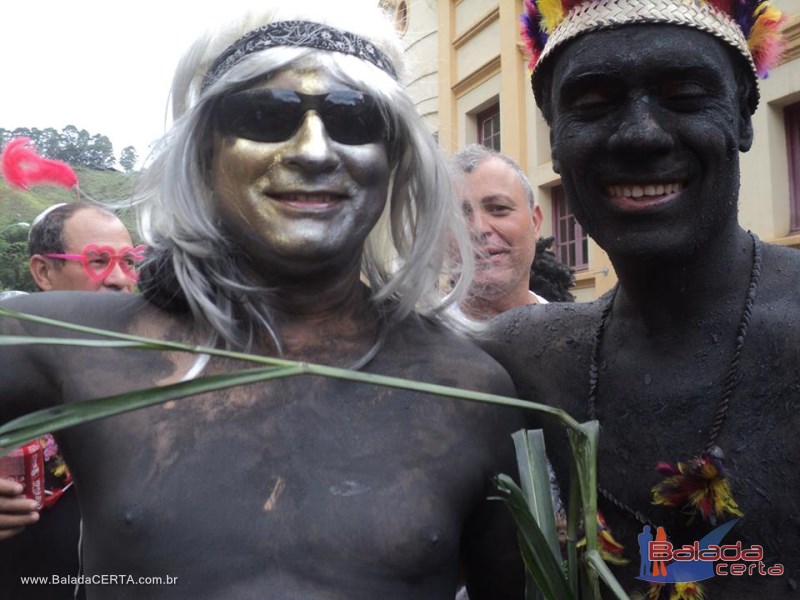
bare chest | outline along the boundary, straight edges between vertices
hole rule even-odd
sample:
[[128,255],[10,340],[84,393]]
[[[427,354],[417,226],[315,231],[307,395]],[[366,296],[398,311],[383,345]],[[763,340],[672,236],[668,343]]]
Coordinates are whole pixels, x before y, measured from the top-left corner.
[[403,581],[455,569],[462,522],[486,494],[486,482],[491,471],[488,448],[481,442],[480,416],[450,401],[390,390],[306,378],[239,388],[155,407],[85,427],[65,436],[85,515],[87,566],[96,571],[132,566],[195,572],[223,557],[245,576],[256,573],[308,578],[333,578],[357,565],[359,570],[384,573]]

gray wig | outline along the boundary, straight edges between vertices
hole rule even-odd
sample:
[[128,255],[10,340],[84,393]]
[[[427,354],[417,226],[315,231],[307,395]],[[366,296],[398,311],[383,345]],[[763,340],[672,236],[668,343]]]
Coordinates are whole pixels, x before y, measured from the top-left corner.
[[[207,176],[215,106],[227,92],[245,87],[287,68],[321,67],[346,85],[369,93],[378,101],[392,135],[387,147],[392,174],[387,207],[366,241],[362,259],[362,278],[369,282],[372,300],[388,324],[396,323],[414,311],[456,325],[459,318],[445,309],[457,303],[468,289],[472,267],[472,255],[464,223],[450,187],[446,162],[404,88],[384,70],[355,56],[300,46],[270,48],[252,53],[203,87],[203,79],[215,58],[242,35],[269,22],[289,20],[305,20],[328,25],[363,37],[383,51],[399,75],[402,71],[402,52],[392,25],[372,0],[355,10],[343,10],[336,2],[275,2],[275,6],[246,15],[235,22],[197,40],[179,64],[172,85],[174,125],[155,150],[155,157],[142,177],[137,197],[141,234],[149,249],[148,263],[157,265],[152,272],[165,271],[197,320],[210,326],[210,333],[234,347],[248,347],[259,333],[266,330],[280,352],[270,300],[277,290],[255,274],[220,225],[214,198]],[[438,291],[452,245],[456,247],[462,271],[457,288],[445,296]]]

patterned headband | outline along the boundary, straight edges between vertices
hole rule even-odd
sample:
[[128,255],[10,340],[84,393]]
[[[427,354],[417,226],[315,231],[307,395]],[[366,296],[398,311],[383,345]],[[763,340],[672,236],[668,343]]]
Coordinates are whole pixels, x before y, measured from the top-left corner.
[[305,47],[351,55],[369,62],[388,73],[392,78],[397,79],[396,71],[384,53],[372,43],[357,35],[319,23],[304,21],[280,21],[262,26],[247,33],[231,45],[217,57],[204,77],[201,88],[204,89],[245,57],[265,49],[277,47]]
[[766,0],[525,0],[525,11],[522,16],[522,35],[530,55],[529,67],[533,78],[538,67],[561,45],[585,33],[627,25],[648,23],[687,26],[713,35],[736,50],[749,63],[754,77],[766,77],[770,69],[778,64],[783,44],[780,28],[783,21],[782,13]]

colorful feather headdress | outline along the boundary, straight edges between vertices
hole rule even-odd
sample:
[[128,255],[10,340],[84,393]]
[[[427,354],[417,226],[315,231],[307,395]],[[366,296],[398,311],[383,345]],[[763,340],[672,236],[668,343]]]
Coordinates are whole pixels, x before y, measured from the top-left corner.
[[522,16],[522,36],[530,56],[529,65],[532,74],[555,49],[565,42],[585,33],[629,24],[658,23],[688,26],[711,34],[734,48],[750,65],[755,76],[764,78],[779,60],[783,45],[781,33],[782,13],[766,0],[525,0],[525,11]]

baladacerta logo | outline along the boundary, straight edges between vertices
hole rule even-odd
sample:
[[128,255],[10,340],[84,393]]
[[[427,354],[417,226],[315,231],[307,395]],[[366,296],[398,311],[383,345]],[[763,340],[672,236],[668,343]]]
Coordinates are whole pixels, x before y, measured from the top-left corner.
[[658,527],[654,535],[649,525],[645,525],[642,532],[638,537],[641,561],[639,579],[655,583],[681,583],[701,581],[716,576],[737,576],[750,575],[779,576],[784,574],[784,566],[779,563],[769,566],[763,563],[764,553],[762,546],[755,545],[744,549],[740,541],[727,545],[722,544],[722,539],[740,519],[733,519],[714,529],[701,539],[690,545],[685,545],[675,548],[668,540],[664,527]]

